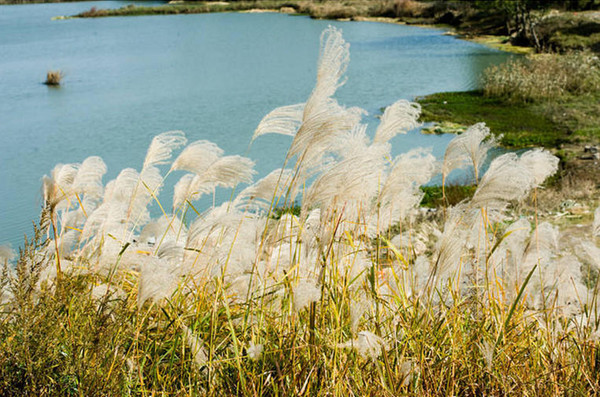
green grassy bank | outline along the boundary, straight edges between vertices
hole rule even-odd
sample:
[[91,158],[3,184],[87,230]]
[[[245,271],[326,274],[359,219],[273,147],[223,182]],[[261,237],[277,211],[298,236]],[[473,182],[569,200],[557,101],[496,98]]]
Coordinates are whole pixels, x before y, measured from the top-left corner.
[[[449,122],[461,125],[470,125],[478,121],[484,121],[497,134],[503,134],[501,142],[506,147],[519,148],[531,146],[543,146],[549,148],[556,148],[563,144],[580,144],[600,141],[600,95],[592,95],[574,97],[565,101],[549,103],[535,103],[527,104],[507,102],[501,99],[485,96],[482,91],[472,91],[468,92],[458,92],[438,93],[417,99],[423,108],[422,122]],[[445,132],[443,123],[437,132]]]

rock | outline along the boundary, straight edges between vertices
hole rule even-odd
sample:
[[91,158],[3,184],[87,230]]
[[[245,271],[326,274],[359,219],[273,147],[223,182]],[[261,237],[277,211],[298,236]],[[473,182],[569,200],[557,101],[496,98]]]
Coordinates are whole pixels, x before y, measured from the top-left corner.
[[296,10],[292,7],[281,7],[279,11],[281,13],[291,14],[295,14],[296,12]]

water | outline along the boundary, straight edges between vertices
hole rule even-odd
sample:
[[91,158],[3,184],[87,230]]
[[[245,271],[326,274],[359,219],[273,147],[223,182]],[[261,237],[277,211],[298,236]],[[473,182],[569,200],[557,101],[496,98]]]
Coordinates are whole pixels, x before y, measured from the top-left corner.
[[[314,85],[320,33],[330,24],[342,29],[346,40],[352,45],[347,84],[338,91],[337,97],[341,104],[361,107],[373,114],[398,99],[445,91],[469,90],[476,87],[479,74],[486,66],[504,61],[506,54],[442,34],[440,30],[378,23],[317,21],[305,17],[274,14],[240,14],[236,13],[63,20],[51,20],[52,16],[74,14],[92,7],[120,7],[127,3],[117,1],[6,6],[0,7],[0,173],[0,241],[20,245],[23,234],[31,231],[31,221],[37,218],[41,204],[40,179],[58,163],[79,162],[91,155],[100,155],[109,167],[105,182],[115,177],[124,167],[140,168],[147,146],[154,135],[169,130],[183,130],[190,140],[207,139],[215,142],[229,154],[243,154],[255,159],[258,178],[281,165],[291,138],[273,135],[261,137],[247,150],[253,131],[262,117],[275,107],[305,101]],[[420,146],[433,147],[434,154],[440,156],[451,136],[431,136],[414,131],[393,140],[396,153]],[[46,70],[61,69],[66,76],[60,89],[42,85]],[[374,116],[366,119],[375,124]]]

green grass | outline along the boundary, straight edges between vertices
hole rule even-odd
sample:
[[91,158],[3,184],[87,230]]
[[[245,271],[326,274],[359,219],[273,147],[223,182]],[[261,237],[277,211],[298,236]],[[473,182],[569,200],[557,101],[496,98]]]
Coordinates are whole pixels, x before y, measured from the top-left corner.
[[495,135],[503,134],[502,144],[508,147],[522,147],[538,145],[546,147],[554,147],[569,139],[568,130],[563,126],[554,121],[534,105],[513,104],[507,103],[500,99],[485,97],[481,91],[473,91],[469,92],[461,92],[439,93],[416,99],[422,105],[422,113],[421,120],[427,122],[435,122],[448,121],[464,125],[470,125],[484,121]]
[[431,208],[440,208],[455,205],[466,199],[471,199],[476,189],[476,185],[448,185],[443,190],[441,186],[421,186],[420,189],[424,192],[424,196],[420,204],[422,207]]
[[418,98],[423,110],[421,120],[427,122],[448,122],[464,125],[471,125],[479,121],[485,122],[495,135],[503,134],[501,142],[505,147],[519,148],[533,146],[541,146],[549,148],[557,148],[562,144],[598,143],[600,139],[600,94],[592,94],[566,97],[555,102],[535,103],[511,103],[502,99],[485,97],[480,91],[440,93]]

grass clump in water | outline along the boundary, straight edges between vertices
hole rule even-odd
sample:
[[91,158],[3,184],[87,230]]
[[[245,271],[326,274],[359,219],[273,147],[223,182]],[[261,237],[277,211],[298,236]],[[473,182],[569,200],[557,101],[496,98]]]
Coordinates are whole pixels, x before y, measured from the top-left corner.
[[64,76],[64,74],[59,70],[52,70],[47,72],[46,81],[43,83],[49,86],[59,86]]

